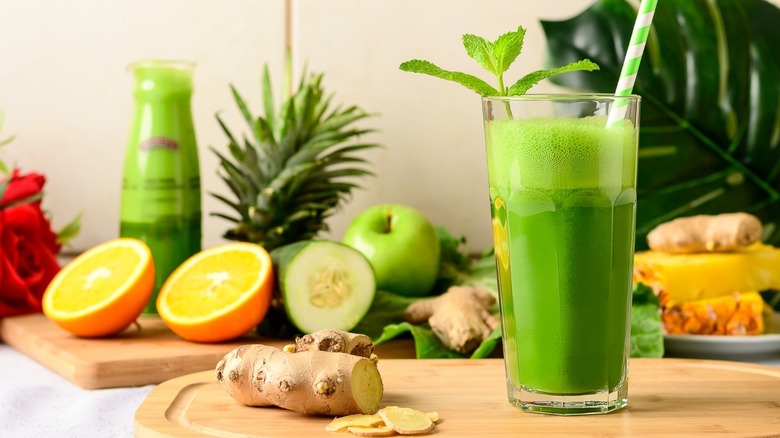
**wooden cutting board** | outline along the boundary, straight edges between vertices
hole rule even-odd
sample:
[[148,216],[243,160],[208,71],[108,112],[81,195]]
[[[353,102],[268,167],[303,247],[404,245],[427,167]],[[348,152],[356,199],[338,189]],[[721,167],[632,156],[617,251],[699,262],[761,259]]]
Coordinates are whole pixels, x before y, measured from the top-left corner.
[[[397,405],[438,412],[442,421],[432,431],[434,435],[481,437],[508,436],[582,436],[615,437],[638,436],[733,437],[780,436],[780,368],[732,362],[684,359],[635,359],[630,362],[629,408],[611,414],[571,417],[524,413],[507,403],[503,364],[501,359],[466,360],[380,360],[379,365],[385,389],[382,405]],[[134,431],[137,437],[183,437],[188,436],[239,437],[354,437],[346,432],[326,432],[324,428],[332,418],[308,416],[275,408],[254,408],[241,405],[228,396],[210,371],[180,377],[164,383],[153,389],[135,413]]]
[[[202,344],[185,341],[170,331],[158,317],[140,317],[138,327],[131,327],[120,335],[103,339],[87,339],[79,338],[61,329],[41,314],[36,314],[0,319],[0,338],[8,344],[81,387],[87,389],[136,386],[159,383],[172,378],[204,370],[213,370],[219,360],[228,352],[239,345],[249,343],[261,343],[281,347],[290,341],[247,336],[228,343],[212,344]],[[414,358],[414,348],[410,341],[405,340],[379,345],[375,351],[381,357]]]

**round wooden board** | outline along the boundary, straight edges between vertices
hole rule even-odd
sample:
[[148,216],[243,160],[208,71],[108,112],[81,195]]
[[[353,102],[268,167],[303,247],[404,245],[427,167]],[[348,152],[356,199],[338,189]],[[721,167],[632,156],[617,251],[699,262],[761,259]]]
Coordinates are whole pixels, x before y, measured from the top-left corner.
[[[658,437],[681,436],[753,437],[780,436],[780,368],[733,362],[683,359],[635,359],[630,362],[629,408],[611,414],[567,417],[523,413],[507,403],[503,364],[501,359],[473,360],[431,360],[391,359],[378,362],[385,386],[383,405],[397,405],[438,412],[442,421],[432,430],[432,435],[481,437],[504,436],[539,436]],[[135,435],[141,437],[173,437],[196,436],[232,437],[353,437],[345,432],[326,432],[324,428],[332,418],[308,416],[276,408],[253,408],[241,405],[228,396],[216,381],[213,372],[201,372],[166,381],[155,388],[137,410],[135,416]]]

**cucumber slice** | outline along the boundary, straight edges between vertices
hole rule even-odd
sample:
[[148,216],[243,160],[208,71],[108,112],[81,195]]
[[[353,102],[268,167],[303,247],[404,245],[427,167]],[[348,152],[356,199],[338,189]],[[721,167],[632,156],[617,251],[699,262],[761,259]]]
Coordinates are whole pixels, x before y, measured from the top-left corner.
[[310,333],[321,329],[334,328],[348,331],[355,327],[369,310],[376,292],[376,282],[373,270],[367,259],[358,251],[344,244],[331,241],[302,241],[278,248],[271,253],[285,310],[291,322],[304,333]]

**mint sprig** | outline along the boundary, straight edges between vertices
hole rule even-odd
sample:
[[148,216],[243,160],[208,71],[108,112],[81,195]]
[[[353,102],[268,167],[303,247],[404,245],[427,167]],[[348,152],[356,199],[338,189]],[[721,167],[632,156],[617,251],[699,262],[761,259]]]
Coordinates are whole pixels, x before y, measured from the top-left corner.
[[463,35],[462,41],[468,55],[496,77],[497,83],[497,89],[479,78],[470,74],[442,69],[429,61],[421,60],[413,60],[402,63],[399,68],[404,71],[425,74],[458,83],[484,96],[519,96],[524,94],[532,87],[540,81],[555,75],[573,71],[589,71],[598,70],[599,66],[588,59],[580,60],[558,68],[538,70],[526,75],[509,87],[505,87],[503,75],[517,58],[521,54],[526,31],[521,25],[517,30],[500,35],[495,41],[491,42],[479,36],[468,34]]

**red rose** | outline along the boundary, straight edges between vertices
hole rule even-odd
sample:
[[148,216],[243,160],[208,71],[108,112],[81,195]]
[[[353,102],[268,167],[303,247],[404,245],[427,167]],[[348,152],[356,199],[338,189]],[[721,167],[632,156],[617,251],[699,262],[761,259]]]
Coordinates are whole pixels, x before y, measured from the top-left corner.
[[60,248],[50,224],[40,208],[40,199],[33,202],[2,208],[2,207],[40,193],[45,181],[45,177],[35,173],[21,175],[15,170],[0,202],[0,317],[36,312],[40,312],[42,295],[50,282],[60,269],[56,256]]

